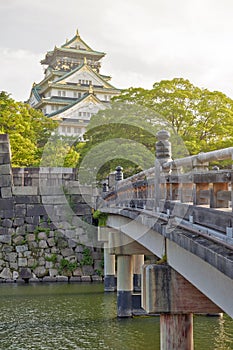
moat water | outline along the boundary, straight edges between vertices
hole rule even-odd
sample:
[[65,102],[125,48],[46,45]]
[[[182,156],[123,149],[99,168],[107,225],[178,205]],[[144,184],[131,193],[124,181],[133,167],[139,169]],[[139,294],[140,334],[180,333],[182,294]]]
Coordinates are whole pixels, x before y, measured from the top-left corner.
[[[13,285],[0,284],[0,350],[77,350],[88,349],[93,350],[97,349],[118,350],[159,350],[159,317],[135,317],[131,319],[116,319],[116,293],[104,293],[102,284],[65,284]],[[194,316],[194,341],[196,350],[233,350],[233,320],[226,315],[222,318],[216,317]]]

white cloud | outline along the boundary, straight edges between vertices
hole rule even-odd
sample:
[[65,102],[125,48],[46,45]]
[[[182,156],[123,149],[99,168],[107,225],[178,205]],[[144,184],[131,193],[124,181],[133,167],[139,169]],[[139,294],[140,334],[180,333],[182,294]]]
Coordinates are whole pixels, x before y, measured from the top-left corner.
[[232,0],[172,0],[120,0],[116,2],[107,0],[90,0],[86,3],[82,0],[56,0],[31,2],[31,0],[9,0],[5,2],[0,2],[0,29],[2,52],[0,60],[1,89],[8,90],[18,99],[27,99],[32,82],[41,80],[41,69],[39,61],[45,54],[49,50],[64,43],[67,36],[71,38],[78,26],[81,36],[94,49],[107,52],[107,56],[103,60],[103,73],[109,74],[113,76],[112,84],[119,87],[138,86],[150,88],[155,81],[177,77],[189,78],[196,85],[214,90],[222,90],[233,98],[233,70],[232,66],[233,56],[232,40],[233,24],[232,20],[233,4]]
[[12,94],[13,98],[24,101],[29,97],[30,89],[32,85],[33,81],[42,79],[43,74],[39,63],[41,56],[25,50],[18,50],[6,49],[0,48],[0,64],[1,70],[0,91],[4,90]]

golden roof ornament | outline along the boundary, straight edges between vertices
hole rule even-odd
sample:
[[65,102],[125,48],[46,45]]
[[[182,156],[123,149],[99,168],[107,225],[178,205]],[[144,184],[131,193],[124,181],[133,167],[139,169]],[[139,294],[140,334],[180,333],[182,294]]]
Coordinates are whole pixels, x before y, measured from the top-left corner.
[[80,37],[78,36],[80,36],[79,33],[78,28],[76,31],[76,36]]
[[84,57],[84,65],[87,65],[87,59],[88,58]]
[[89,87],[89,94],[93,94],[94,93],[92,84],[90,84]]

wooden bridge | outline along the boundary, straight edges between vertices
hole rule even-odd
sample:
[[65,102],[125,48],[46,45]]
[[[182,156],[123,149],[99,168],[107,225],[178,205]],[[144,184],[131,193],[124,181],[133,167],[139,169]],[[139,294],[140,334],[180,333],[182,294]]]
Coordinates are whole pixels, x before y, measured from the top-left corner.
[[[141,304],[147,313],[160,313],[161,335],[161,349],[193,349],[192,320],[192,313],[216,313],[225,312],[233,318],[233,217],[232,213],[233,193],[233,168],[221,170],[216,166],[209,171],[210,162],[233,160],[233,147],[175,160],[171,160],[171,148],[168,131],[160,131],[157,135],[155,167],[123,180],[122,167],[116,168],[116,180],[114,186],[108,189],[108,183],[104,183],[102,199],[99,204],[99,210],[108,214],[107,227],[99,229],[99,240],[105,241],[105,291],[114,290],[115,255],[117,259],[118,317],[131,317],[135,296],[132,289],[142,286]],[[160,259],[156,264],[144,264],[144,256],[152,254]]]

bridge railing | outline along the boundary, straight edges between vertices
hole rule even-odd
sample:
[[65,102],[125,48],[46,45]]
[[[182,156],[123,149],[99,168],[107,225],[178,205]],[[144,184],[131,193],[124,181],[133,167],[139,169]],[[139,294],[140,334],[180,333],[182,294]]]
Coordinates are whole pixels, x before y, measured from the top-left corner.
[[[171,159],[170,144],[168,140],[169,134],[164,131],[157,134],[159,140],[156,144],[156,156],[155,167],[142,172],[126,179],[116,182],[114,187],[103,193],[104,205],[148,210],[178,217],[193,223],[197,223],[222,232],[232,237],[233,216],[232,213],[233,191],[232,183],[233,181],[233,169],[229,169],[219,170],[216,166],[214,170],[208,170],[209,162],[229,159],[233,160],[233,147],[228,148],[174,160]],[[184,173],[185,166],[191,168],[187,173]]]

